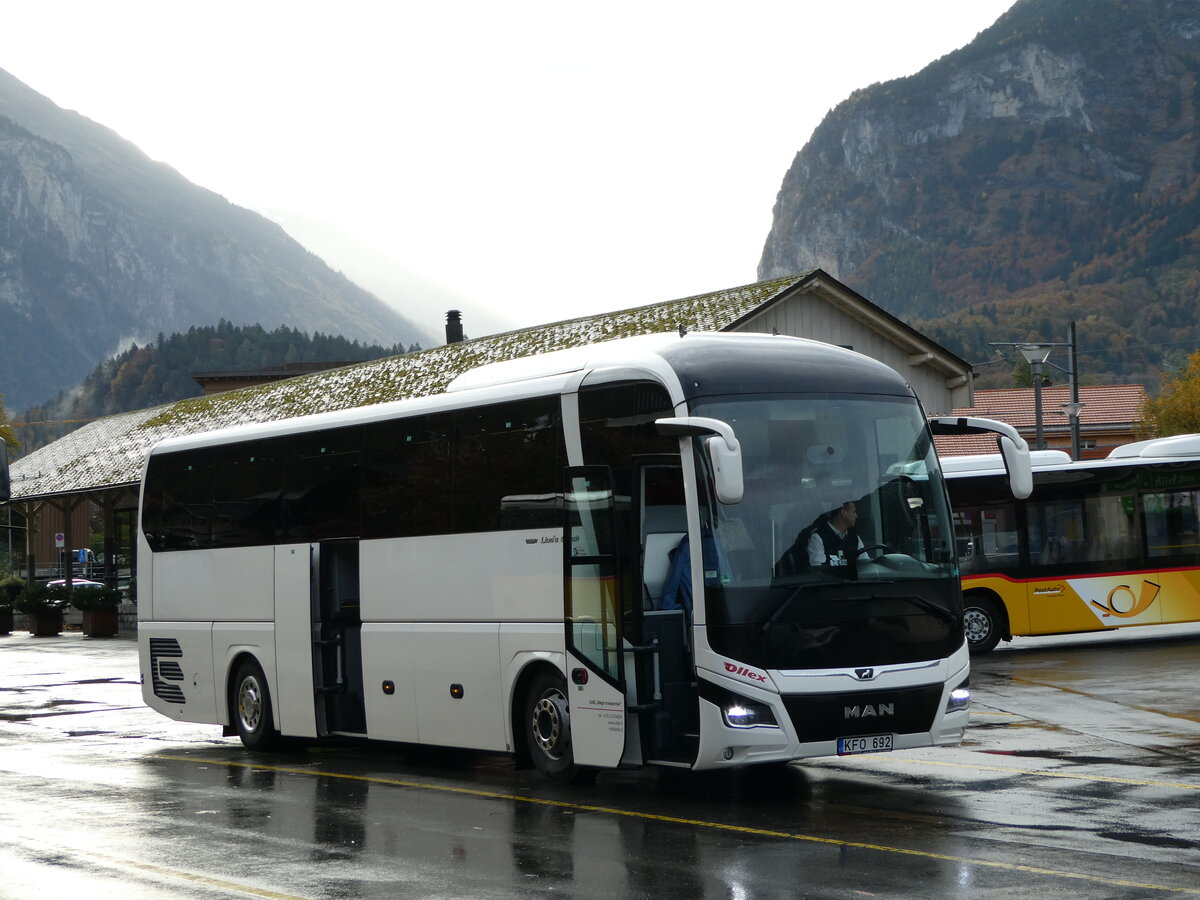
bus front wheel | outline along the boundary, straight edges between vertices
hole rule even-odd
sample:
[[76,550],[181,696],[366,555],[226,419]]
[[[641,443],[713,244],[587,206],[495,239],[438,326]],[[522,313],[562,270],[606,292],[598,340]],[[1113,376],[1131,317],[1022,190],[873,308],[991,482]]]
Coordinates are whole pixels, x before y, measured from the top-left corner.
[[545,775],[555,781],[570,782],[578,780],[583,773],[582,769],[574,763],[569,708],[565,679],[557,672],[543,671],[533,678],[526,695],[523,719],[529,754],[535,767]]
[[276,742],[278,735],[274,728],[272,705],[268,686],[261,668],[253,660],[246,660],[239,665],[231,690],[231,717],[239,738],[248,750],[263,751],[270,749]]
[[1003,626],[1003,618],[999,604],[989,598],[968,595],[964,600],[964,626],[969,650],[972,654],[981,655],[991,652],[999,643]]

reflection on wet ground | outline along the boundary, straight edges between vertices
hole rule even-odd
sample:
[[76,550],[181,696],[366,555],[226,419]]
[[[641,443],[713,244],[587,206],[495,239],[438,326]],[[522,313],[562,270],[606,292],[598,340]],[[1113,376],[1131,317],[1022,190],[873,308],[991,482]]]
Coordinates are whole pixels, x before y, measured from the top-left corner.
[[[1188,656],[1195,662],[1200,632],[1110,644],[1018,643],[977,662],[972,679],[976,705],[962,746],[865,757],[813,760],[794,765],[705,777],[671,770],[604,772],[589,786],[560,786],[514,768],[510,758],[435,749],[336,743],[250,755],[216,728],[177,724],[141,708],[127,646],[48,666],[57,657],[11,643],[0,646],[0,870],[7,874],[0,895],[26,897],[1145,897],[1200,892],[1200,713],[1179,672]],[[64,643],[57,660],[85,648]]]

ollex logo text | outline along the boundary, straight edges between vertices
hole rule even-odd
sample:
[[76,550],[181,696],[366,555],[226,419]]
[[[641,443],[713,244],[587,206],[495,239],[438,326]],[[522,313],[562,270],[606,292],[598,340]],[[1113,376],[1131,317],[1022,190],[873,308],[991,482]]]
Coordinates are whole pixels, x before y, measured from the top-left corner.
[[767,680],[766,676],[754,672],[746,668],[726,661],[724,664],[727,672],[733,673],[765,683]]

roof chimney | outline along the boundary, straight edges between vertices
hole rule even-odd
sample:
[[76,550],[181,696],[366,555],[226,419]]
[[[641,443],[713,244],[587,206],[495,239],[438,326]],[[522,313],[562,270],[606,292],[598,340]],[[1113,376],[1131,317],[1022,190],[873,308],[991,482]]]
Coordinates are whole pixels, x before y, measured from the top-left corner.
[[454,309],[447,311],[445,328],[446,338],[446,344],[451,344],[463,341],[464,337],[460,311]]

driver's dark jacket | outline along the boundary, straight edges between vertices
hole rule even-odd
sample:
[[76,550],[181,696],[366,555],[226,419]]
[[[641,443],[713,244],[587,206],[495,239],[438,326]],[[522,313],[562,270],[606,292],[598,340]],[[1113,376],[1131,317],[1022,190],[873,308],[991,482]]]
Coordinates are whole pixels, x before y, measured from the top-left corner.
[[824,564],[835,568],[840,567],[853,566],[859,547],[858,536],[855,529],[851,528],[843,535],[839,535],[827,519],[821,521],[814,532],[820,539],[824,548]]

